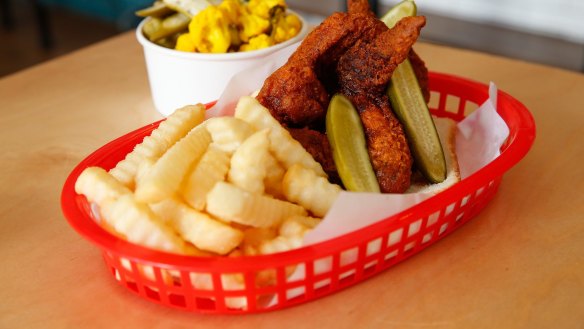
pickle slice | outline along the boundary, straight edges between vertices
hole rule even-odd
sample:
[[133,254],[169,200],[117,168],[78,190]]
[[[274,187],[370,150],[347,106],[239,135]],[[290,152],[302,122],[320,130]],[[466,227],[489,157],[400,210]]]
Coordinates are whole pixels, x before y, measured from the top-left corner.
[[162,2],[158,1],[155,1],[151,6],[137,11],[134,13],[138,16],[143,17],[162,17],[172,13],[174,11]]
[[348,191],[363,192],[380,192],[379,186],[371,164],[367,150],[366,142],[361,120],[357,111],[348,99],[344,96],[340,94],[335,94],[330,101],[326,116],[326,127],[327,137],[331,146],[334,161],[343,184]]
[[144,34],[148,39],[152,41],[154,40],[153,36],[157,33],[157,31],[161,29],[162,23],[162,19],[157,17],[149,17],[145,22],[142,30]]
[[173,14],[162,19],[154,17],[149,18],[144,26],[143,31],[150,41],[156,41],[163,38],[170,36],[174,34],[188,30],[188,25],[190,21],[189,17],[179,12]]
[[433,121],[419,87],[417,80],[410,62],[406,60],[394,71],[388,92],[393,111],[402,124],[411,147],[411,151],[418,169],[431,183],[440,183],[446,179],[446,165],[443,150]]
[[[446,179],[447,171],[443,149],[431,115],[429,111],[410,61],[407,59],[398,66],[394,72],[387,92],[394,112],[404,128],[417,167],[427,180],[433,183],[440,183]],[[417,11],[415,3],[409,0],[404,0],[391,9],[382,17],[382,21],[391,28],[402,18],[408,16],[415,16]]]

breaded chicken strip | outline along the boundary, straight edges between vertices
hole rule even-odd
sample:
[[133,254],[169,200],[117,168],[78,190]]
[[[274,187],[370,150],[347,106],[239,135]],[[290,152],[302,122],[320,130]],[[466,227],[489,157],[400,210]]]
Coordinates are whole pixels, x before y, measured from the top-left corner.
[[289,128],[288,130],[293,138],[299,142],[313,157],[320,164],[327,175],[330,182],[338,184],[342,184],[335,165],[332,154],[332,150],[327,137],[325,134],[315,130],[310,129],[306,128]]
[[375,15],[373,11],[371,10],[370,6],[369,1],[365,0],[348,0],[347,3],[347,9],[349,13],[356,14],[366,14],[374,17]]
[[276,70],[265,82],[257,98],[260,103],[269,109],[273,116],[281,123],[290,127],[303,127],[322,128],[327,108],[331,95],[338,87],[335,72],[336,64],[340,57],[359,40],[371,40],[388,28],[381,22],[370,15],[360,14],[335,13],[326,19],[307,36],[285,65]]
[[382,192],[387,193],[401,193],[406,191],[410,184],[411,173],[413,161],[402,126],[392,112],[386,90],[392,75],[397,66],[409,56],[412,46],[418,38],[420,30],[425,24],[425,17],[408,17],[403,19],[393,28],[381,34],[371,42],[359,41],[340,58],[337,68],[341,92],[349,98],[358,111],[363,125],[370,159]]
[[358,110],[364,128],[367,144],[367,148],[371,163],[378,181],[381,193],[403,193],[409,188],[411,176],[413,159],[409,150],[408,143],[401,124],[395,117],[391,111],[388,99],[380,98],[378,103],[373,101],[365,95],[354,95],[350,100]]
[[[428,71],[423,60],[419,57],[417,53],[412,49],[410,52],[408,57],[412,65],[423,95],[426,102],[429,102],[430,94],[428,83]],[[348,0],[347,3],[348,12],[354,14],[367,14],[375,17],[374,11],[371,11],[369,1],[365,0]],[[371,40],[365,38],[360,41],[367,43],[371,42]]]
[[413,45],[419,36],[421,28],[425,25],[425,17],[421,16],[407,17],[399,21],[394,28],[386,30],[372,40],[360,40],[340,57],[337,67],[337,74],[342,92],[349,96],[353,94],[366,94],[374,97],[384,95],[392,75],[397,66],[407,58]]

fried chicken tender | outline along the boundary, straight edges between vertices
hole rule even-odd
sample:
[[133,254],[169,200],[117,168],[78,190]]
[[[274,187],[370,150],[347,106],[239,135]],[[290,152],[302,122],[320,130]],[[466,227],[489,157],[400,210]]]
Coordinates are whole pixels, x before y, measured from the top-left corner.
[[349,13],[353,13],[366,14],[374,17],[375,15],[371,9],[370,6],[369,1],[365,0],[348,0],[347,3],[347,8]]
[[339,176],[333,159],[331,146],[327,137],[324,133],[304,127],[305,128],[289,128],[288,130],[293,138],[299,142],[314,158],[318,162],[320,163],[328,177],[329,181],[336,184],[342,184],[341,180]]
[[420,30],[425,24],[425,17],[405,17],[393,28],[381,34],[371,42],[359,41],[340,58],[337,68],[341,92],[349,98],[358,111],[363,125],[369,154],[372,165],[382,192],[387,193],[402,193],[406,191],[410,184],[413,161],[402,126],[392,112],[388,97],[385,92],[390,81],[392,74],[399,64],[409,57],[411,47],[418,38]]
[[338,59],[360,39],[370,40],[388,28],[382,22],[369,15],[361,14],[334,13],[326,19],[307,36],[285,65],[276,70],[265,82],[257,97],[258,101],[270,110],[271,114],[283,125],[291,127],[322,127],[331,94],[338,86],[334,72]]
[[425,17],[421,16],[407,17],[398,22],[394,28],[385,31],[372,40],[360,40],[351,48],[340,57],[337,67],[337,73],[342,92],[347,96],[351,94],[364,93],[374,97],[385,94],[388,85],[392,75],[397,66],[407,58],[413,45],[417,39],[421,29],[425,24]]
[[368,1],[360,0],[348,0],[348,13],[336,13],[330,16],[308,35],[284,66],[275,71],[265,82],[257,97],[258,101],[270,110],[271,114],[290,131],[294,138],[302,144],[325,169],[331,180],[337,180],[338,176],[324,130],[324,122],[330,97],[339,91],[349,98],[359,112],[364,128],[370,158],[382,192],[389,193],[402,193],[409,187],[413,161],[402,126],[392,112],[386,90],[393,72],[398,65],[408,57],[411,61],[427,102],[429,98],[427,70],[423,62],[411,48],[425,23],[425,17],[409,17],[402,20],[392,29],[388,28],[370,11]]
[[356,95],[350,98],[354,105],[358,110],[365,132],[368,152],[381,192],[386,193],[404,193],[410,185],[413,159],[409,150],[408,143],[401,124],[395,117],[391,111],[388,99],[379,98],[377,103],[366,96],[362,95]]

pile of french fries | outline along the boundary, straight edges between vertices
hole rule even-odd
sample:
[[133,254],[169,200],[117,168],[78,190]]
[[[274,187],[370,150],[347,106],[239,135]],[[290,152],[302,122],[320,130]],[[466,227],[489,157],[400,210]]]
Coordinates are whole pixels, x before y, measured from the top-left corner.
[[205,120],[205,109],[203,105],[187,106],[176,111],[164,121],[111,170],[107,171],[99,167],[88,167],[79,176],[75,186],[76,192],[83,195],[99,209],[100,223],[107,229],[130,242],[154,249],[186,255],[213,256],[262,255],[290,250],[301,246],[304,234],[315,227],[327,212],[341,190],[339,186],[329,182],[321,166],[271,115],[255,98],[246,96],[238,102],[233,117],[216,117]]

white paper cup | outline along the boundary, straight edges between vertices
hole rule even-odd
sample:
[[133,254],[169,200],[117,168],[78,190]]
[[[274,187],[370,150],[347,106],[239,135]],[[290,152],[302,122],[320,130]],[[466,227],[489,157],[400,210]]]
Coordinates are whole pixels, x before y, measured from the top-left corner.
[[150,42],[142,33],[142,29],[147,19],[143,20],[136,29],[136,36],[139,42],[143,46],[145,59],[153,101],[156,108],[162,115],[167,116],[180,107],[191,104],[206,103],[217,100],[233,75],[246,68],[259,63],[267,56],[278,50],[288,47],[303,39],[308,31],[308,26],[305,20],[298,15],[302,23],[302,29],[295,37],[282,43],[266,48],[254,51],[219,54],[208,54],[184,52],[166,48]]

